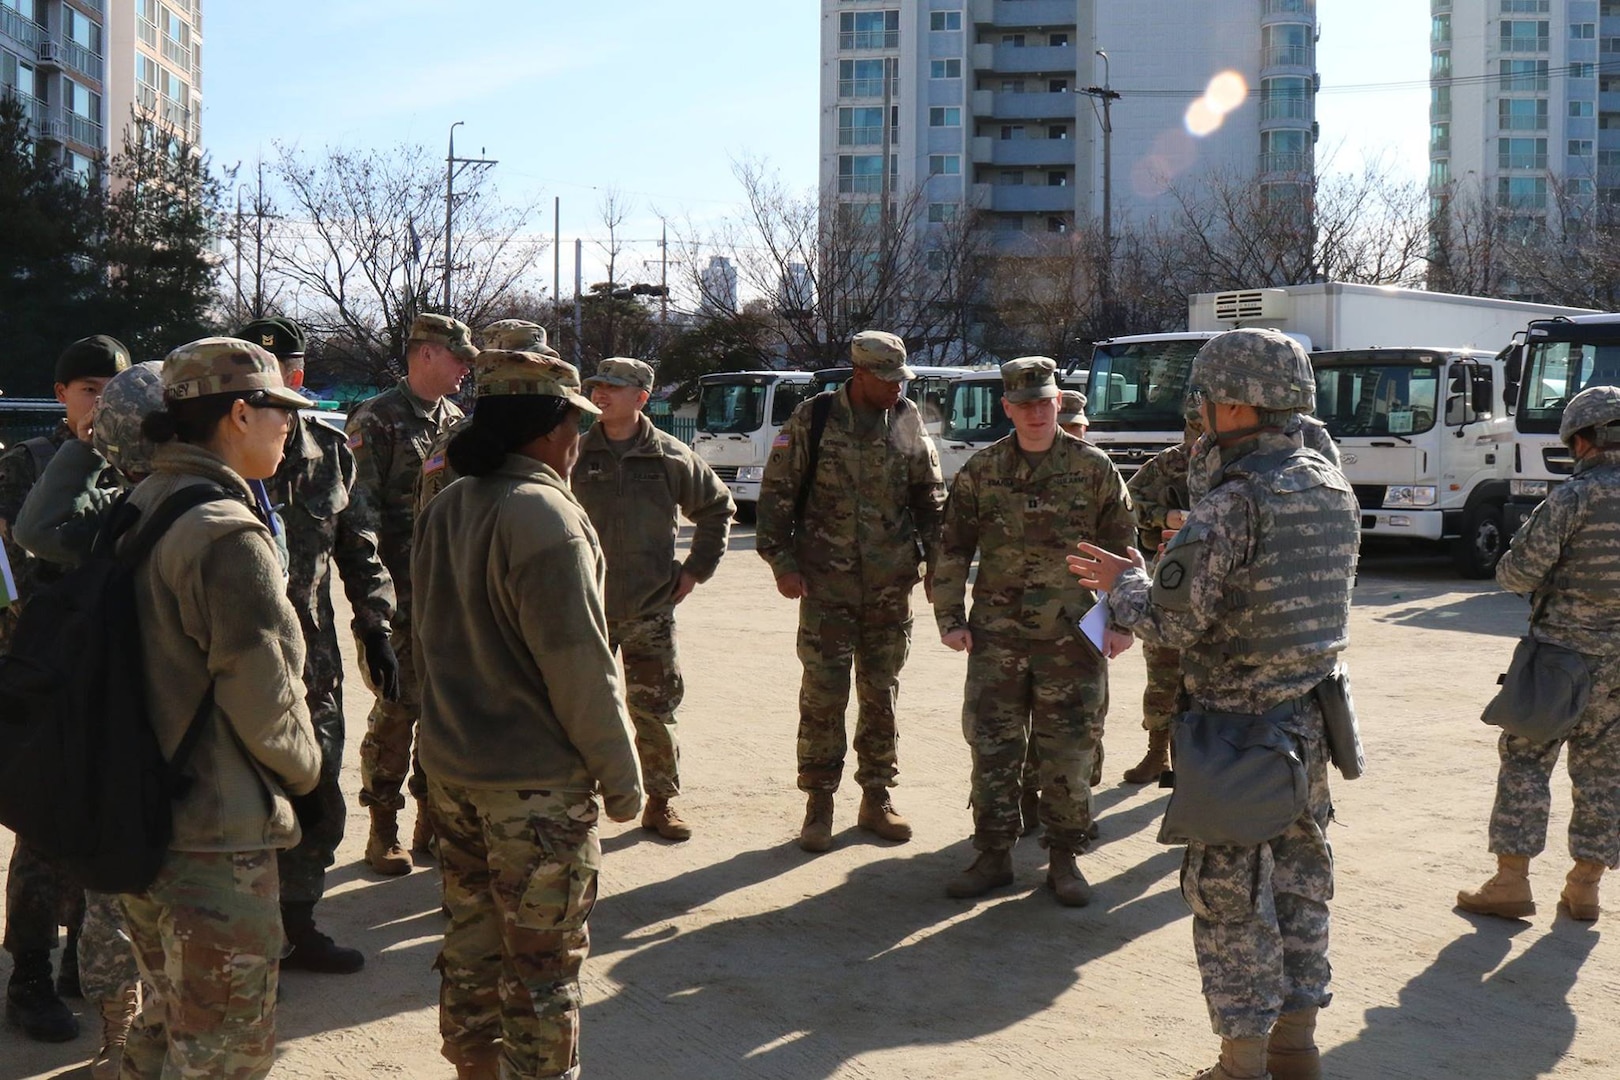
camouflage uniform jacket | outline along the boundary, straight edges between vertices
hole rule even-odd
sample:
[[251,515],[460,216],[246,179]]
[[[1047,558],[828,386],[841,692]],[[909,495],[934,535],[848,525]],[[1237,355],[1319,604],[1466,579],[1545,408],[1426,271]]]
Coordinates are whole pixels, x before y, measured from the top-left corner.
[[[614,452],[600,423],[583,437],[579,459],[570,477],[571,490],[589,515],[599,537],[607,564],[606,611],[610,623],[668,610],[682,568],[702,583],[712,577],[726,546],[735,507],[728,489],[707,464],[677,438],[657,429],[647,417],[640,416],[635,442],[620,456]],[[696,525],[685,564],[675,561],[679,511]]]
[[766,466],[757,505],[756,548],[778,578],[793,571],[802,574],[812,603],[847,608],[904,607],[919,578],[919,565],[933,566],[936,561],[944,491],[937,453],[915,406],[903,397],[869,436],[860,433],[846,387],[837,391],[820,444],[819,459],[802,521],[794,520],[800,485],[807,468],[814,398],[801,403],[776,438]]
[[311,651],[332,629],[334,616],[330,596],[331,569],[335,561],[354,615],[354,629],[360,636],[374,630],[388,631],[395,600],[391,579],[379,556],[376,535],[356,521],[356,504],[350,500],[357,470],[354,456],[347,448],[345,434],[320,419],[301,417],[294,429],[281,464],[266,487],[284,525],[289,559],[288,597],[297,613]]
[[1506,590],[1532,594],[1534,616],[1531,629],[1535,638],[1612,661],[1620,658],[1620,450],[1608,450],[1576,464],[1573,478],[1555,487],[1516,533],[1496,569],[1497,582]]
[[[1256,715],[1313,689],[1331,670],[1347,636],[1350,587],[1359,545],[1359,508],[1347,480],[1323,458],[1282,433],[1265,433],[1228,451],[1228,470],[1250,454],[1289,454],[1285,469],[1228,478],[1194,507],[1151,580],[1145,570],[1127,569],[1108,598],[1114,620],[1149,642],[1183,650],[1217,650],[1240,620],[1260,616],[1286,622],[1291,607],[1339,607],[1331,623],[1306,627],[1320,645],[1293,643],[1286,649],[1270,650],[1264,640],[1247,643],[1246,655],[1208,666],[1187,664],[1188,691],[1201,707]],[[1275,578],[1263,580],[1255,574],[1263,551],[1272,552]],[[1262,535],[1268,519],[1281,531],[1275,536]],[[1304,522],[1290,529],[1289,520]]]
[[[1039,640],[1053,640],[1073,633],[1075,621],[1095,604],[1095,595],[1080,586],[1064,561],[1078,540],[1087,540],[1114,551],[1130,545],[1135,533],[1130,497],[1120,475],[1104,452],[1060,431],[1051,448],[1032,471],[1018,449],[1015,433],[974,454],[955,478],[945,507],[940,554],[933,587],[935,615],[941,635],[960,628]],[[971,615],[964,609],[968,574],[976,550],[980,555]]]
[[1151,559],[1162,541],[1162,533],[1168,527],[1168,513],[1173,510],[1188,510],[1191,504],[1188,483],[1188,444],[1182,443],[1163,450],[1141,467],[1126,484],[1134,502],[1139,533],[1138,547]]
[[[1325,425],[1314,417],[1296,413],[1289,421],[1283,433],[1294,445],[1313,450],[1329,461],[1336,468],[1342,468],[1340,450]],[[1195,504],[1207,494],[1216,478],[1221,464],[1220,455],[1210,455],[1215,446],[1213,437],[1206,432],[1188,449],[1189,499]]]
[[126,488],[122,475],[91,445],[76,438],[63,443],[31,490],[12,524],[13,539],[45,563],[67,568],[79,565],[91,550],[106,511]]
[[469,417],[463,417],[452,424],[438,437],[423,462],[422,472],[418,481],[415,508],[415,514],[420,515],[425,507],[441,491],[459,477],[448,461],[448,445],[458,432],[471,421]]
[[355,528],[375,534],[381,557],[393,581],[398,608],[408,608],[411,590],[409,578],[411,539],[416,510],[416,487],[425,462],[441,435],[463,416],[462,410],[447,398],[430,405],[412,392],[404,378],[396,386],[364,402],[348,415],[348,448],[354,453],[356,476],[351,495]]

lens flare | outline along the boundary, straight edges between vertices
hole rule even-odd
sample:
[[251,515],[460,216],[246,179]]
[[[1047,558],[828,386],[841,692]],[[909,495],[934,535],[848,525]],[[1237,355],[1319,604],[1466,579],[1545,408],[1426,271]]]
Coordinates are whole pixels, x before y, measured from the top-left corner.
[[1238,72],[1224,71],[1214,76],[1207,86],[1204,95],[1190,104],[1185,115],[1184,121],[1187,131],[1195,137],[1205,137],[1217,131],[1222,125],[1226,115],[1241,106],[1248,96],[1248,84]]
[[1222,125],[1223,115],[1212,107],[1207,97],[1196,99],[1189,106],[1185,115],[1185,125],[1188,132],[1196,137],[1204,137],[1216,131]]

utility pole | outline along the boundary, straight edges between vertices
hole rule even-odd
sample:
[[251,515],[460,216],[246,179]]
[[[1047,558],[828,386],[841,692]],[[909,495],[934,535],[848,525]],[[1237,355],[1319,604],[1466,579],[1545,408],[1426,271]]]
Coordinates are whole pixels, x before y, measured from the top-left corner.
[[1105,78],[1102,86],[1093,85],[1076,91],[1092,99],[1094,110],[1098,112],[1103,138],[1103,217],[1104,257],[1100,288],[1105,316],[1111,299],[1113,242],[1112,235],[1112,211],[1111,104],[1122,96],[1111,89],[1111,79],[1108,54],[1099,48],[1094,54],[1103,60]]
[[[893,85],[891,66],[895,58],[883,57],[883,96],[881,134],[880,229],[880,274],[886,279],[890,273],[891,235],[893,224],[891,217],[892,181],[890,170],[890,161],[892,133],[891,128]],[[887,325],[887,314],[880,310],[876,312],[877,324]]]
[[255,194],[255,278],[253,318],[259,319],[264,317],[263,274],[263,258],[265,209],[263,190],[263,166],[260,158],[257,170],[257,186]]
[[580,369],[582,361],[582,249],[583,239],[575,238],[575,297],[573,315],[573,355],[575,368]]
[[235,227],[233,245],[235,249],[235,289],[238,306],[238,315],[246,305],[242,285],[242,256],[243,222],[242,193],[239,186],[236,191],[236,204]]
[[451,124],[446,162],[444,261],[442,288],[444,313],[448,315],[452,309],[454,182],[460,171],[459,166],[471,166],[483,169],[494,166],[498,161],[487,159],[469,159],[457,158],[455,153],[454,134],[456,128],[465,124],[464,120]]
[[660,324],[662,329],[667,329],[668,307],[668,296],[667,275],[668,265],[667,242],[667,221],[663,223],[660,242],[661,256],[661,298]]
[[561,316],[560,307],[560,196],[554,196],[554,245],[553,304],[553,325],[552,332],[555,340],[560,341]]

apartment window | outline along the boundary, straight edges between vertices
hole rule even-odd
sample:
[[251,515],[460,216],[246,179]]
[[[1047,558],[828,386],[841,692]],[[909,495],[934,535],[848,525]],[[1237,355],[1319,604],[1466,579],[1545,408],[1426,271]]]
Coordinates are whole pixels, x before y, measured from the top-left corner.
[[1431,24],[1431,45],[1450,45],[1452,38],[1451,14],[1440,14],[1432,17]]
[[1268,67],[1285,66],[1311,66],[1312,32],[1309,26],[1301,24],[1277,24],[1262,27],[1262,66]]
[[877,146],[882,144],[883,111],[881,107],[847,107],[838,109],[838,146]]
[[1021,79],[1014,80],[1003,80],[1000,84],[1000,91],[1004,93],[1023,93],[1026,89],[1025,81]]
[[1312,117],[1310,80],[1300,77],[1286,77],[1261,80],[1261,119],[1285,119],[1308,120]]
[[899,44],[899,10],[881,10],[860,12],[845,12],[840,14],[840,26],[839,49],[844,50],[896,49]]
[[1620,170],[1620,151],[1612,150],[1606,150],[1597,152],[1597,163],[1599,170],[1606,173],[1615,170]]
[[1620,16],[1620,3],[1614,2],[1614,0],[1605,0],[1600,5],[1600,15],[1604,17],[1616,16]]
[[1450,183],[1451,176],[1449,159],[1440,159],[1431,162],[1429,183],[1432,188],[1442,188]]
[[992,225],[995,232],[1024,232],[1024,222],[1022,217],[1014,215],[998,215],[993,218]]
[[1055,94],[1060,93],[1067,93],[1069,90],[1069,81],[1066,79],[1051,79],[1048,83],[1048,91]]
[[931,223],[948,223],[956,220],[959,212],[959,206],[955,203],[929,203],[926,219]]
[[961,127],[961,109],[957,107],[931,107],[929,111],[929,127]]
[[1527,14],[1548,13],[1550,9],[1549,0],[1501,0],[1500,12],[1504,14]]
[[35,70],[33,66],[10,53],[0,50],[0,83],[20,93],[33,97],[38,89],[36,81]]
[[1593,102],[1589,100],[1573,100],[1568,103],[1568,116],[1572,118],[1591,118],[1594,114]]
[[1052,139],[1060,140],[1069,138],[1069,129],[1067,125],[1061,124],[1048,125],[1047,132],[1047,138]]
[[70,79],[63,78],[63,91],[64,103],[70,112],[85,119],[100,123],[100,95]]
[[[885,69],[889,63],[883,59],[864,60],[839,60],[839,96],[843,98],[882,97]],[[890,92],[897,92],[899,82],[895,79]]]
[[1591,62],[1574,62],[1569,65],[1568,74],[1571,79],[1593,78],[1596,72],[1596,65]]
[[1570,195],[1579,198],[1591,198],[1594,193],[1594,183],[1591,178],[1583,177],[1574,177],[1567,180],[1567,190]]
[[1448,119],[1451,115],[1451,89],[1449,85],[1431,87],[1431,120],[1439,120]]
[[1449,123],[1433,123],[1431,127],[1430,143],[1429,148],[1431,154],[1449,152]]
[[1567,149],[1567,155],[1571,157],[1592,157],[1594,152],[1594,144],[1592,140],[1577,140],[1568,140]]
[[1056,217],[1049,217],[1047,220],[1047,232],[1054,234],[1066,234],[1069,230],[1069,223],[1066,218]]
[[961,79],[962,71],[961,66],[962,62],[958,57],[949,59],[938,59],[930,61],[930,78],[935,79]]
[[1048,35],[1048,45],[1051,47],[1067,47],[1071,44],[1069,34],[1065,32],[1059,33],[1052,33]]
[[1048,172],[1047,177],[1047,186],[1052,187],[1064,187],[1068,186],[1068,176],[1066,172],[1061,170],[1053,170]]
[[1000,43],[1004,46],[1019,47],[1024,47],[1026,43],[1026,39],[1024,34],[1003,34],[1000,39]]
[[38,22],[35,0],[0,0],[0,6],[11,9],[30,21]]
[[1548,62],[1544,60],[1510,60],[1504,59],[1499,61],[1499,89],[1504,92],[1519,92],[1544,91],[1548,89]]
[[1300,173],[1309,171],[1310,166],[1308,149],[1306,141],[1309,135],[1307,131],[1282,129],[1261,132],[1261,159],[1262,173]]
[[1599,91],[1602,93],[1609,93],[1620,90],[1620,76],[1610,75],[1599,78]]
[[998,176],[998,184],[1002,186],[1023,186],[1025,182],[1025,176],[1023,170],[1001,170]]
[[925,253],[925,266],[929,271],[938,273],[946,270],[948,264],[946,253],[938,249],[927,249]]
[[102,53],[102,27],[74,9],[64,4],[62,8],[62,32],[65,37],[99,57]]
[[1550,23],[1544,20],[1538,21],[1504,19],[1500,24],[1500,36],[1499,45],[1502,52],[1546,52],[1549,48]]
[[958,31],[962,30],[962,11],[936,11],[930,13],[930,30],[935,32]]
[[1449,50],[1441,50],[1431,53],[1431,77],[1438,78],[1450,78],[1452,73],[1451,55]]
[[1587,40],[1594,39],[1596,35],[1596,28],[1594,23],[1571,23],[1570,28],[1570,39]]
[[1026,138],[1026,129],[1024,125],[1002,125],[1000,129],[1000,138],[1003,140],[1020,140]]
[[1544,170],[1547,166],[1547,151],[1548,141],[1544,139],[1516,138],[1499,138],[1498,143],[1498,168],[1503,169],[1525,169]]
[[1601,38],[1599,46],[1600,53],[1620,53],[1620,38],[1610,36]]
[[1500,99],[1498,103],[1499,119],[1499,129],[1508,131],[1546,130],[1548,117],[1548,102],[1544,99]]
[[929,155],[929,176],[952,175],[959,175],[961,170],[961,162],[960,155]]
[[1600,130],[1620,130],[1620,112],[1607,111],[1599,112],[1598,119],[1598,125]]
[[[878,154],[863,155],[840,155],[838,160],[839,172],[838,191],[845,194],[881,194],[883,187],[883,167],[884,155]],[[890,156],[891,181],[897,172],[898,158]]]
[[1546,208],[1547,200],[1547,179],[1543,177],[1498,177],[1498,204],[1501,208],[1520,210],[1542,210]]

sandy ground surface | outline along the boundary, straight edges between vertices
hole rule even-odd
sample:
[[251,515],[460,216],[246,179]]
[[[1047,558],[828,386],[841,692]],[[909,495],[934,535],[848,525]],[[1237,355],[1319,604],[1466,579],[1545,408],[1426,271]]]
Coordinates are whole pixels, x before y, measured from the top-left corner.
[[[1140,756],[1141,649],[1114,663],[1105,784],[1095,794],[1103,840],[1081,863],[1097,894],[1089,909],[1061,910],[1042,888],[1042,851],[1030,840],[1016,850],[1017,886],[977,903],[946,899],[943,882],[968,862],[967,752],[958,721],[964,664],[923,621],[902,681],[899,807],[916,826],[912,843],[891,846],[853,828],[858,790],[840,792],[834,850],[810,857],[793,844],[804,804],[794,787],[795,615],[752,550],[752,529],[740,526],[718,575],[679,610],[688,699],[682,714],[684,811],[698,829],[690,843],[673,846],[631,826],[605,825],[601,899],[590,921],[595,942],[584,972],[584,1075],[621,1080],[1076,1077],[1107,1080],[1185,1077],[1213,1061],[1214,1047],[1192,956],[1190,918],[1175,885],[1181,855],[1154,842],[1166,792],[1119,785],[1119,772]],[[1335,784],[1334,1003],[1320,1021],[1326,1075],[1340,1080],[1620,1076],[1620,945],[1614,934],[1552,914],[1566,864],[1567,780],[1556,781],[1551,854],[1532,869],[1542,913],[1523,923],[1468,917],[1452,909],[1456,889],[1483,881],[1492,862],[1483,849],[1495,768],[1494,735],[1476,720],[1526,620],[1526,604],[1486,583],[1459,582],[1444,559],[1371,552],[1362,564],[1349,654],[1371,769],[1363,780]],[[356,806],[318,918],[326,929],[369,954],[366,971],[350,978],[288,974],[279,1015],[279,1077],[449,1077],[437,1036],[438,877],[431,867],[385,881],[360,866],[367,824]],[[89,1017],[77,1042],[47,1047],[0,1029],[0,1078],[72,1075],[96,1048]],[[357,747],[370,701],[350,680],[347,789],[357,786]]]

